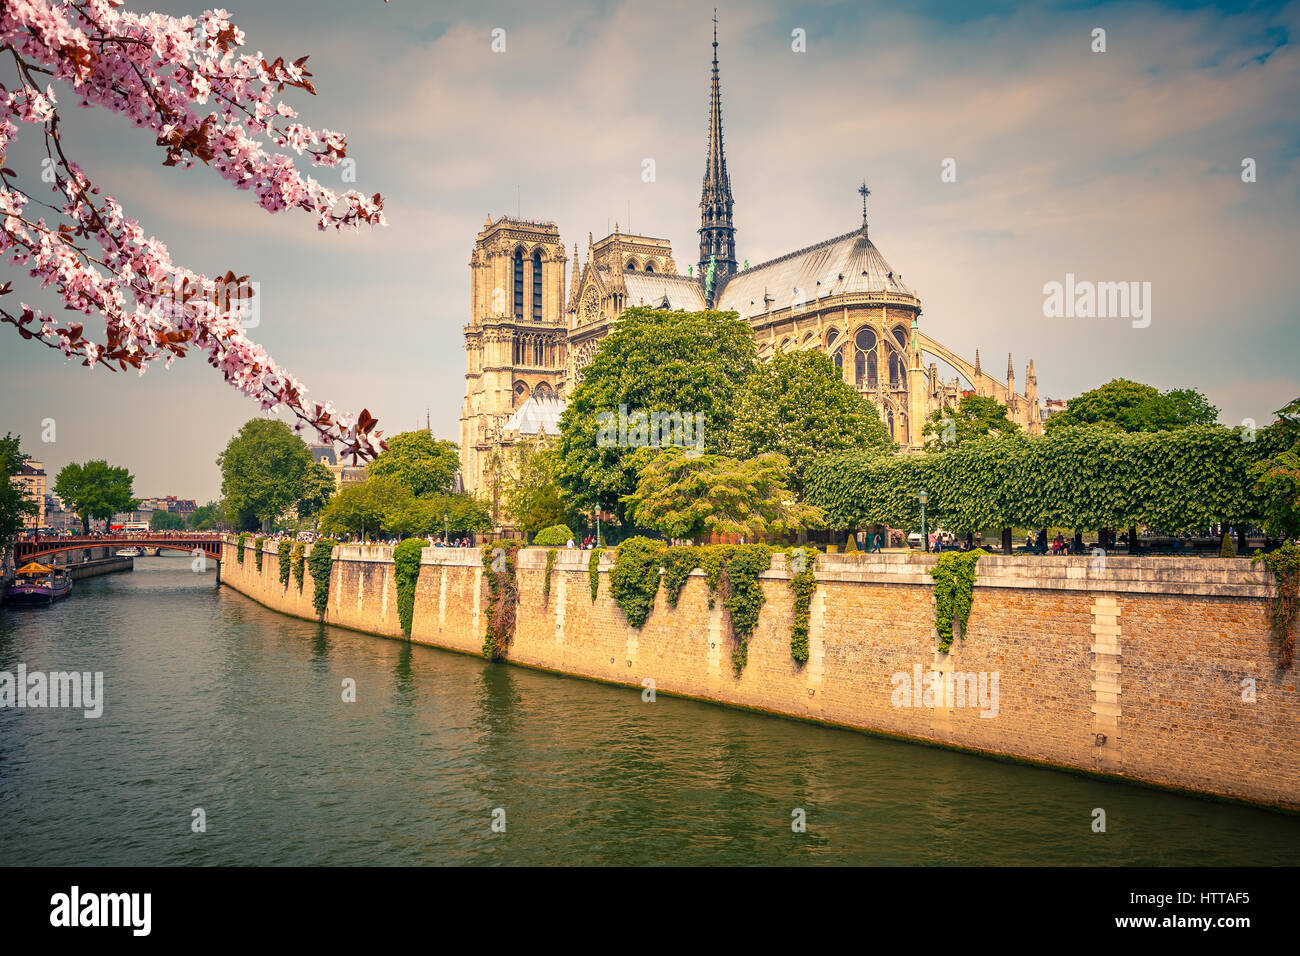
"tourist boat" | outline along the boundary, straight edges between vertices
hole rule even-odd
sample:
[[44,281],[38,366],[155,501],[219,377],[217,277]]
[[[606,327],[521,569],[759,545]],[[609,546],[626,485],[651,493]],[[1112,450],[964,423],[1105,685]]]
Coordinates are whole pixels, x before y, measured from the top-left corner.
[[72,589],[72,578],[64,571],[48,566],[33,562],[18,569],[7,593],[7,604],[14,606],[48,605],[69,595]]
[[132,558],[145,556],[146,553],[144,548],[137,546],[119,549],[116,553],[116,557],[128,557]]

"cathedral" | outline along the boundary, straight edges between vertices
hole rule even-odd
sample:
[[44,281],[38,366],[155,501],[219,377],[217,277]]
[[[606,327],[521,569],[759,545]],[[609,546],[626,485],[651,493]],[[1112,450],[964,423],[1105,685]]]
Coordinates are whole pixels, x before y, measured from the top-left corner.
[[[524,437],[556,434],[566,395],[579,385],[596,348],[625,309],[636,306],[669,309],[734,311],[752,327],[760,359],[769,360],[778,350],[819,349],[828,354],[847,382],[873,403],[901,451],[920,451],[924,424],[935,409],[956,405],[965,394],[993,397],[1008,407],[1008,417],[1031,434],[1042,433],[1042,419],[1033,362],[1028,363],[1023,392],[1017,390],[1010,354],[1004,380],[982,369],[978,351],[972,364],[925,334],[920,328],[921,302],[869,238],[864,183],[862,223],[851,231],[754,266],[737,264],[734,204],[724,151],[717,39],[715,23],[709,115],[709,139],[700,206],[699,259],[680,275],[669,240],[615,231],[597,242],[589,232],[584,263],[575,242],[567,298],[565,292],[568,257],[556,223],[487,217],[471,254],[471,317],[465,329],[466,393],[461,418],[461,469],[467,492],[488,491],[485,477],[496,454]],[[936,359],[943,361],[958,376],[941,380]]]

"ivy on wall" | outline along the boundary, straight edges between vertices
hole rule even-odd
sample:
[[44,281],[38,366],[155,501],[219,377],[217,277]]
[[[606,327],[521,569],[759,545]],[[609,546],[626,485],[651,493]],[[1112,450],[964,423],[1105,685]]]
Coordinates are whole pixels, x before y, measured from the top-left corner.
[[412,632],[415,598],[425,540],[417,538],[413,538],[402,541],[394,549],[393,556],[399,618],[403,633],[409,639]]
[[291,566],[293,576],[297,584],[299,592],[303,590],[304,582],[305,548],[303,543],[300,542],[293,545],[289,562]]
[[787,567],[790,573],[789,586],[794,596],[794,616],[791,634],[791,657],[802,666],[809,658],[809,634],[811,601],[816,588],[815,566],[818,552],[814,547],[791,548],[786,553]]
[[693,570],[701,565],[701,548],[694,546],[678,546],[667,549],[663,559],[664,572],[663,584],[670,608],[676,608],[682,592]]
[[557,553],[557,549],[551,548],[547,553],[543,593],[544,601],[544,606],[548,606],[551,589],[551,580],[553,568]]
[[312,577],[314,586],[313,599],[313,607],[319,617],[323,617],[328,607],[331,572],[333,559],[332,550],[339,543],[329,538],[315,541],[306,560],[307,567]]
[[941,553],[935,566],[929,572],[935,581],[934,594],[936,605],[936,618],[935,625],[939,635],[938,651],[948,653],[952,645],[954,620],[959,623],[963,636],[966,630],[972,603],[977,561],[988,553],[981,549],[976,549],[968,552],[946,551]]
[[1252,564],[1262,561],[1275,578],[1276,590],[1269,596],[1269,606],[1273,635],[1279,646],[1279,668],[1285,670],[1292,667],[1294,652],[1296,620],[1300,612],[1300,549],[1293,542],[1288,542],[1271,552],[1254,556]]
[[747,662],[748,642],[757,624],[760,610],[765,600],[759,578],[760,574],[771,567],[771,548],[762,544],[735,545],[725,568],[725,579],[729,593],[723,602],[730,618],[733,640],[733,668],[738,677]]
[[244,563],[245,549],[248,538],[250,537],[248,533],[244,532],[239,535],[237,541],[237,563],[241,565]]
[[592,549],[589,558],[588,571],[592,604],[596,602],[598,596],[599,586],[599,573],[600,557],[605,549],[597,547]]
[[256,571],[260,575],[263,568],[263,547],[267,539],[266,537],[258,537],[254,539],[254,550]]
[[487,623],[482,652],[490,661],[498,661],[504,658],[509,643],[514,635],[518,601],[518,591],[516,577],[516,561],[519,544],[516,540],[485,543],[482,549],[482,561],[486,574],[489,592]]
[[282,538],[277,544],[277,569],[281,588],[287,590],[290,576],[290,554],[293,543],[290,539]]
[[616,548],[616,562],[610,576],[611,593],[632,627],[641,628],[651,612],[660,583],[660,573],[666,547],[662,541],[638,536],[622,541]]

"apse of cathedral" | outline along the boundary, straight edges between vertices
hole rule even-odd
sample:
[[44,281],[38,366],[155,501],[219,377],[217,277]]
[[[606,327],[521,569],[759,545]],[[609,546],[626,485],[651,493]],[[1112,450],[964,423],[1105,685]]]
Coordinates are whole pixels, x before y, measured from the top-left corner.
[[[571,266],[556,223],[488,216],[471,254],[472,300],[470,324],[465,327],[467,389],[461,417],[461,465],[467,491],[481,490],[493,454],[525,437],[558,434],[558,418],[600,342],[627,307],[734,311],[752,327],[761,360],[768,361],[779,351],[818,349],[828,354],[847,382],[873,403],[902,453],[923,448],[922,429],[934,410],[956,406],[965,394],[993,397],[1008,407],[1008,418],[1033,435],[1043,431],[1033,360],[1028,363],[1023,392],[1018,392],[1010,354],[1002,380],[982,369],[978,350],[972,363],[928,336],[920,327],[921,300],[869,239],[865,183],[859,189],[863,202],[861,225],[848,232],[757,265],[737,264],[733,198],[724,150],[717,39],[715,24],[709,114],[709,141],[700,204],[699,259],[679,273],[670,240],[615,231],[598,241],[588,232],[585,259],[575,242]],[[943,380],[934,359],[943,360],[959,377]]]

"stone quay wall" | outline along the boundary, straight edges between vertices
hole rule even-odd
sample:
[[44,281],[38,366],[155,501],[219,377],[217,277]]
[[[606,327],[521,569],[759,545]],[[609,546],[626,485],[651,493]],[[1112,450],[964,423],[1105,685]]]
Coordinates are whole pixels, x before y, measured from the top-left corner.
[[[811,607],[808,661],[798,666],[789,653],[794,601],[782,553],[760,579],[765,599],[740,677],[731,668],[732,641],[721,601],[712,609],[702,571],[694,571],[673,610],[661,588],[645,627],[632,629],[609,592],[613,550],[602,554],[598,598],[591,600],[587,552],[558,550],[546,595],[546,549],[519,551],[517,625],[507,653],[509,662],[644,690],[689,697],[995,755],[1300,811],[1300,703],[1295,669],[1281,672],[1267,614],[1272,575],[1242,558],[1107,558],[1102,569],[1091,558],[987,556],[980,560],[968,628],[946,655],[937,652],[931,554],[820,555]],[[479,655],[487,622],[488,589],[480,550],[425,549],[417,586],[411,641]],[[338,546],[331,574],[327,623],[402,640],[391,547]],[[258,575],[250,542],[241,565],[229,540],[223,550],[221,582],[274,610],[313,620],[311,572],[281,588],[273,544],[267,543]],[[949,673],[964,697],[921,690]]]

